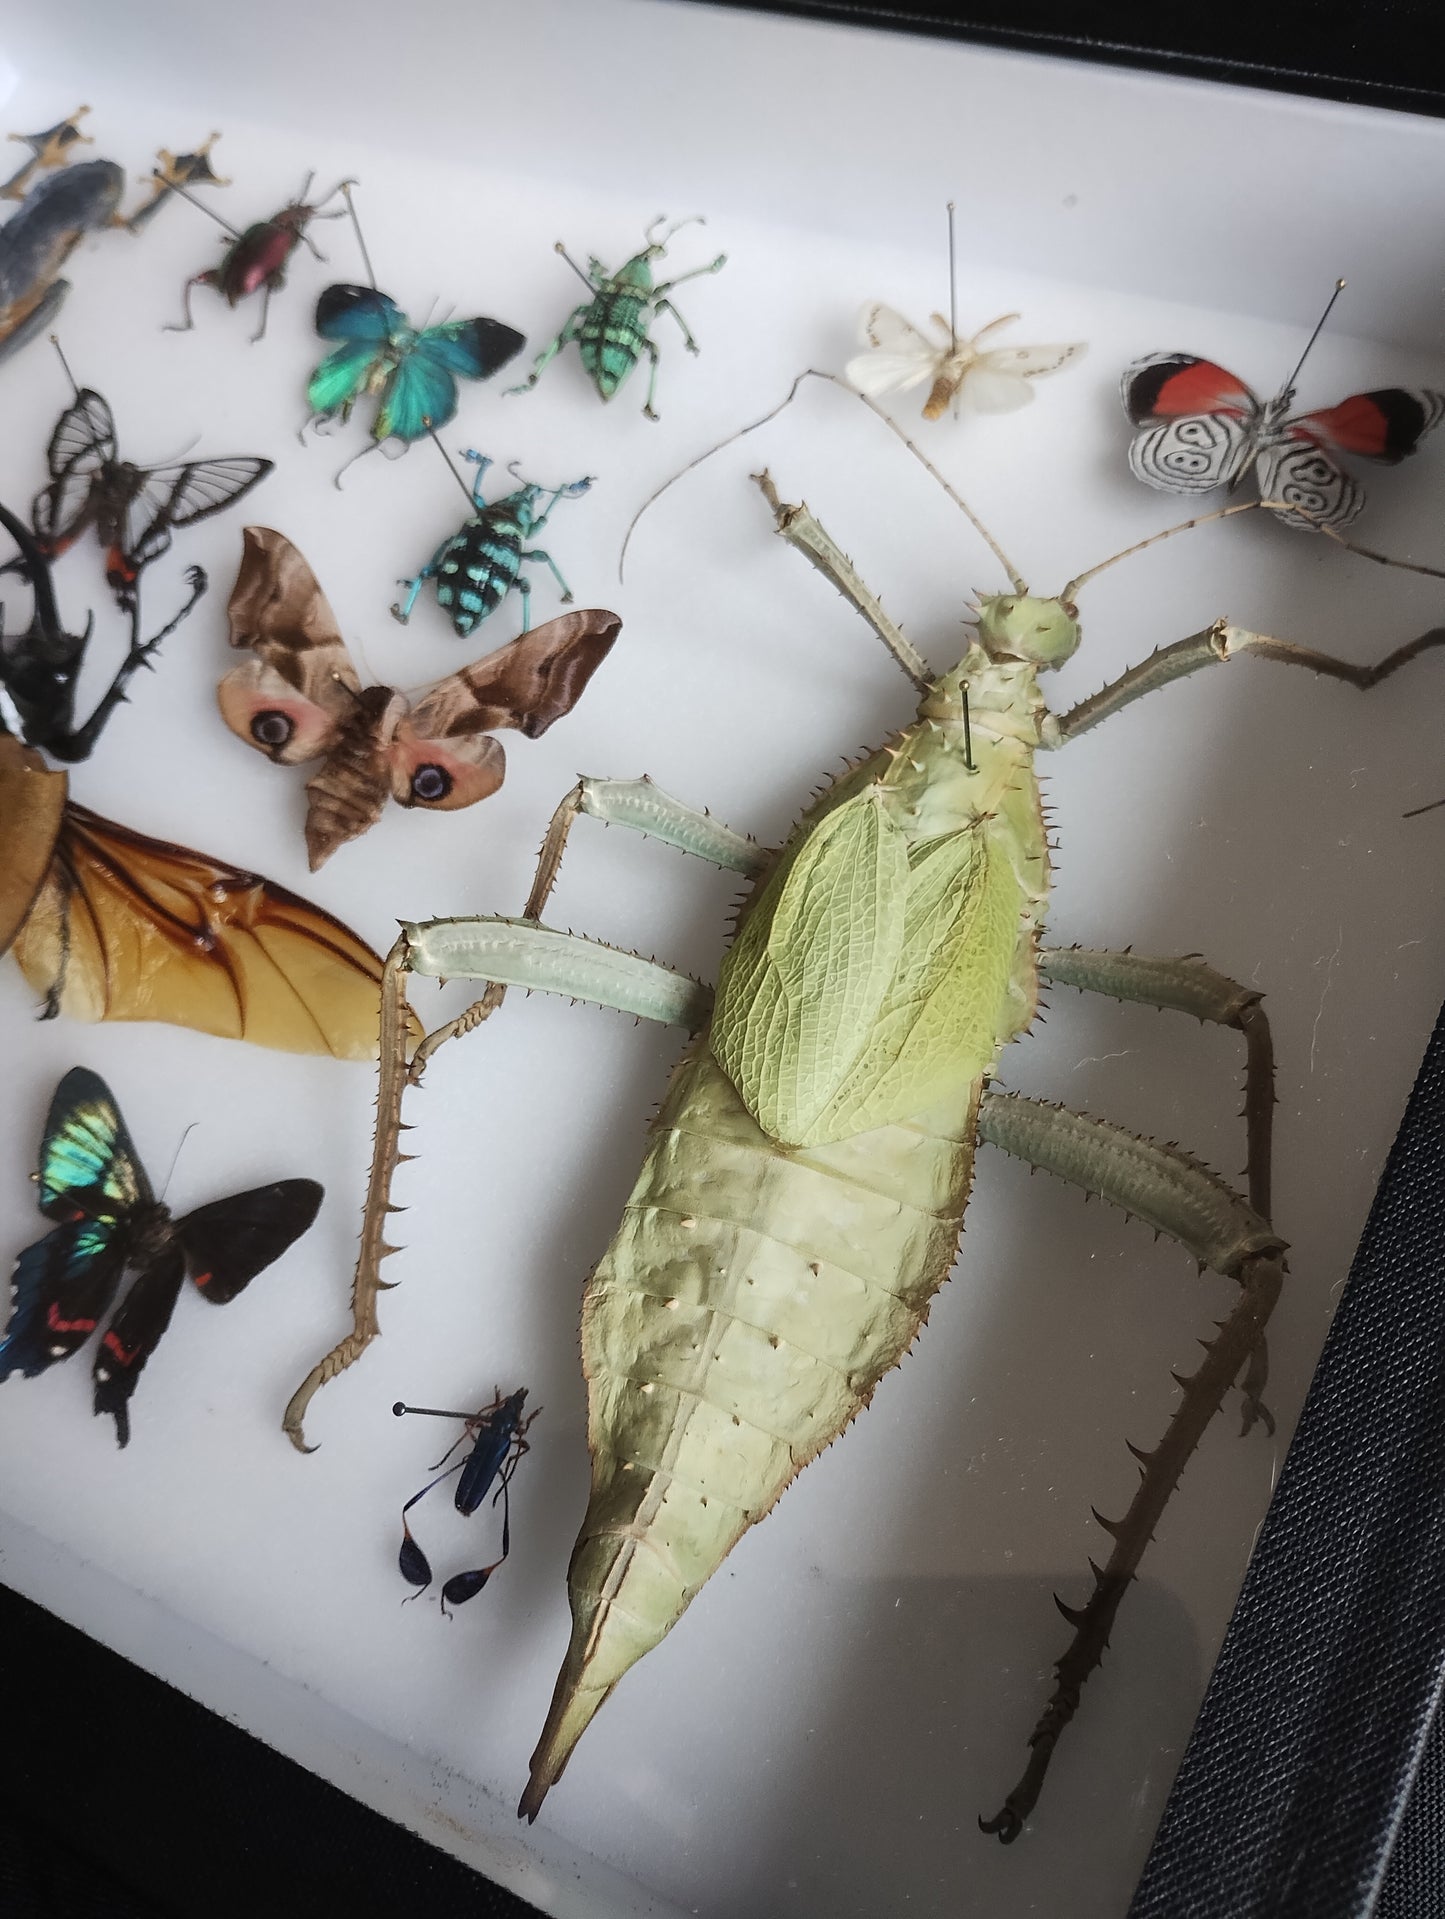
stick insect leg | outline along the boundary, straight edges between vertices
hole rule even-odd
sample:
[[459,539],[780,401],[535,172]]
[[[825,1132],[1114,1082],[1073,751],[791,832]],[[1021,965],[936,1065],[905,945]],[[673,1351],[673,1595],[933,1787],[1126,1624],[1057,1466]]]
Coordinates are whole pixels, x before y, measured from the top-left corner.
[[927,688],[932,680],[925,661],[891,619],[845,555],[805,504],[791,505],[782,502],[768,471],[753,476],[773,511],[776,532],[803,555],[866,620],[919,691]]
[[980,1825],[1007,1843],[1018,1835],[1037,1798],[1058,1739],[1078,1708],[1082,1687],[1103,1656],[1118,1609],[1185,1465],[1264,1332],[1282,1286],[1284,1246],[1263,1218],[1240,1196],[1186,1154],[1134,1136],[1108,1123],[1017,1096],[989,1094],[980,1105],[980,1138],[1136,1214],[1183,1245],[1202,1263],[1240,1282],[1240,1297],[1192,1376],[1177,1379],[1183,1394],[1159,1445],[1150,1453],[1130,1446],[1140,1464],[1140,1483],[1125,1514],[1118,1521],[1101,1521],[1115,1543],[1104,1568],[1094,1567],[1094,1589],[1081,1609],[1056,1602],[1074,1630],[1069,1645],[1057,1664],[1054,1691],[1030,1738],[1030,1755],[1025,1771],[998,1814]]
[[[390,1285],[380,1277],[381,1262],[397,1250],[385,1240],[385,1222],[394,1208],[390,1196],[395,1172],[406,1156],[400,1150],[402,1098],[408,1084],[419,1083],[429,1057],[447,1040],[463,1036],[486,1021],[505,998],[506,984],[495,980],[462,1015],[426,1036],[407,1067],[408,1010],[404,980],[412,964],[411,944],[405,930],[394,944],[384,965],[381,992],[380,1064],[376,1124],[359,1251],[352,1289],[353,1329],[314,1367],[288,1402],[282,1427],[298,1451],[310,1451],[303,1431],[307,1408],[320,1387],[352,1365],[379,1333],[377,1303],[380,1291]],[[520,922],[509,922],[513,932],[537,927],[555,881],[573,822],[583,814],[635,829],[723,867],[746,874],[756,874],[771,855],[721,823],[674,800],[645,778],[631,781],[582,779],[557,807],[544,838],[533,883]],[[679,1003],[708,990],[658,967]]]
[[[1275,1101],[1272,1036],[1259,992],[1228,979],[1195,956],[1161,960],[1125,953],[1076,948],[1040,950],[1040,978],[1122,1000],[1178,1011],[1240,1031],[1246,1043],[1245,1119],[1247,1150],[1245,1173],[1250,1204],[1262,1218],[1270,1218],[1272,1201],[1272,1126]],[[1264,1342],[1251,1357],[1242,1385],[1244,1400],[1242,1431],[1247,1434],[1257,1418],[1273,1431],[1273,1421],[1261,1401],[1269,1369]]]
[[1042,744],[1060,746],[1160,687],[1203,668],[1248,653],[1344,681],[1362,691],[1369,690],[1422,653],[1445,646],[1445,627],[1431,629],[1397,648],[1374,664],[1360,665],[1303,645],[1248,631],[1221,620],[1198,633],[1164,647],[1058,718]]

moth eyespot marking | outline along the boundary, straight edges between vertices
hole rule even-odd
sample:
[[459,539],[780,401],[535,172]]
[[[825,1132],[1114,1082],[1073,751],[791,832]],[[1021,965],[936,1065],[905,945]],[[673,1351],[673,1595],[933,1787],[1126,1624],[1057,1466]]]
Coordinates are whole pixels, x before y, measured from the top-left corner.
[[255,714],[250,725],[250,734],[253,741],[267,751],[277,750],[287,745],[293,736],[295,729],[293,722],[288,715],[277,710],[268,710]]
[[428,763],[417,768],[411,779],[411,792],[414,798],[424,803],[435,803],[447,797],[453,789],[454,783],[452,776],[439,766]]

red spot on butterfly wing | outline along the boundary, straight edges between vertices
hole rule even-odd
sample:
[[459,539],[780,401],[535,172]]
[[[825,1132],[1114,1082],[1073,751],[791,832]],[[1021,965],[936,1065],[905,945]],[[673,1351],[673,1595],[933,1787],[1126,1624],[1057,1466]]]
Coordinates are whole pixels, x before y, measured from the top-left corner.
[[57,1334],[81,1333],[87,1335],[94,1330],[97,1323],[95,1318],[79,1318],[68,1320],[61,1317],[57,1303],[52,1302],[47,1310],[46,1322],[48,1329]]
[[1351,396],[1335,407],[1300,416],[1286,423],[1292,437],[1324,444],[1337,450],[1392,465],[1415,451],[1421,439],[1440,419],[1443,405],[1438,395],[1391,387]]
[[1216,363],[1181,354],[1165,356],[1144,363],[1129,384],[1127,403],[1130,416],[1137,424],[1148,418],[1165,419],[1202,414],[1221,413],[1248,416],[1259,410],[1257,398],[1243,381]]
[[127,1348],[112,1329],[103,1336],[102,1345],[122,1367],[128,1367],[133,1364],[140,1351],[140,1346]]

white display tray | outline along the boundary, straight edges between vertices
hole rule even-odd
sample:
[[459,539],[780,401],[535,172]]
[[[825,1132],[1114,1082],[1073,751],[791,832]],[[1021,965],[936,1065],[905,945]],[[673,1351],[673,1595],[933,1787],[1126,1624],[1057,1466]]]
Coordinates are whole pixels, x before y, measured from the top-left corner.
[[[13,963],[0,970],[6,1072],[0,1261],[38,1235],[29,1171],[53,1085],[76,1062],[108,1077],[157,1180],[193,1121],[166,1195],[179,1210],[270,1177],[315,1175],[328,1196],[314,1231],[220,1317],[186,1298],[136,1397],[130,1449],[90,1414],[88,1360],[0,1389],[0,1578],[555,1914],[1118,1916],[1143,1860],[1445,982],[1444,814],[1401,818],[1445,790],[1437,658],[1370,693],[1248,659],[1171,687],[1042,763],[1062,845],[1050,937],[1208,959],[1267,992],[1279,1060],[1275,1221],[1294,1249],[1270,1338],[1275,1441],[1222,1417],[1183,1479],[1025,1837],[1007,1851],[976,1828],[1014,1782],[1066,1633],[1050,1594],[1077,1602],[1136,1473],[1123,1442],[1151,1445],[1232,1288],[1147,1231],[992,1152],[982,1156],[960,1264],[913,1356],[609,1702],[531,1830],[513,1812],[568,1633],[564,1573],[587,1485],[577,1300],[628,1190],[678,1036],[534,996],[440,1057],[417,1095],[381,1343],[311,1405],[307,1459],[279,1431],[287,1396],[344,1328],[374,1089],[367,1067],[285,1057],[160,1026],[43,1025]],[[1021,414],[918,429],[1031,582],[1044,590],[1184,512],[1131,479],[1116,384],[1126,361],[1165,347],[1211,354],[1272,393],[1339,274],[1351,284],[1300,385],[1306,408],[1389,382],[1445,384],[1440,302],[1445,126],[1400,115],[658,0],[228,8],[75,0],[0,25],[0,125],[29,131],[90,100],[96,148],[134,172],[222,127],[210,205],[240,222],[350,173],[381,284],[408,309],[494,313],[543,345],[578,297],[552,242],[619,263],[657,212],[708,214],[673,243],[674,271],[727,249],[727,269],[679,295],[700,359],[659,319],[661,425],[641,418],[641,380],[604,409],[569,350],[525,399],[472,388],[449,434],[547,481],[599,476],[590,498],[560,506],[546,539],[583,603],[616,606],[625,632],[576,712],[536,745],[511,735],[507,786],[478,810],[426,820],[397,810],[313,878],[300,839],[303,779],[244,751],[214,710],[242,523],[274,524],[301,545],[371,677],[423,685],[517,631],[516,599],[468,644],[425,602],[405,633],[386,616],[396,586],[458,521],[460,500],[429,447],[330,479],[363,430],[298,445],[320,287],[363,275],[344,224],[314,228],[330,265],[299,255],[259,347],[254,316],[198,289],[194,333],[170,335],[184,277],[219,258],[216,230],[187,206],[80,249],[61,331],[75,375],[110,398],[127,458],[265,452],[278,469],[241,509],[180,536],[149,587],[156,609],[198,560],[213,589],[71,784],[98,812],[264,872],[339,913],[384,951],[399,917],[519,909],[546,816],[578,773],[639,774],[773,842],[819,779],[910,715],[909,688],[859,619],[775,536],[749,473],[767,463],[785,500],[806,498],[935,665],[952,663],[970,590],[1004,584],[977,536],[874,419],[826,387],[685,480],[640,525],[619,586],[618,545],[639,502],[694,455],[776,402],[802,366],[842,367],[862,301],[883,297],[918,318],[947,303],[943,203],[958,201],[961,324],[1020,309],[1019,340],[1087,339],[1091,350]],[[1439,620],[1443,590],[1249,516],[1161,546],[1084,589],[1085,646],[1057,683],[1061,707],[1216,616],[1369,661]],[[1181,1142],[1232,1177],[1243,1163],[1238,1036],[1058,991],[1046,1027],[1005,1055],[1004,1082]],[[392,1400],[471,1405],[523,1383],[544,1411],[513,1489],[511,1561],[455,1623],[400,1599],[399,1511],[447,1435],[390,1417]],[[550,918],[714,975],[735,882],[647,842],[579,826]],[[68,387],[40,343],[0,366],[0,499],[24,509]],[[1367,543],[1441,563],[1445,432],[1407,466],[1368,477]],[[459,1522],[439,1492],[417,1518],[439,1573],[484,1557],[498,1521]],[[64,610],[97,609],[96,685],[118,645],[93,545],[63,563]],[[429,1024],[463,999],[415,986]]]

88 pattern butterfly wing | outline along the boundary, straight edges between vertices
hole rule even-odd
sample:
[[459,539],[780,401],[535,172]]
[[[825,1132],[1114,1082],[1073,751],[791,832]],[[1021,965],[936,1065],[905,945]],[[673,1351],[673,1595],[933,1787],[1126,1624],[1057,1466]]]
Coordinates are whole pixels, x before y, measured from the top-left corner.
[[1384,388],[1353,395],[1334,407],[1287,419],[1258,455],[1258,479],[1261,497],[1303,509],[1300,515],[1281,514],[1284,523],[1300,531],[1318,525],[1341,527],[1356,518],[1364,503],[1363,491],[1341,468],[1333,455],[1346,454],[1380,464],[1395,465],[1415,451],[1421,439],[1445,416],[1445,394],[1425,389]]
[[1122,375],[1121,392],[1125,410],[1137,431],[1129,450],[1129,464],[1137,479],[1159,490],[1197,495],[1238,483],[1250,466],[1262,411],[1255,395],[1242,381],[1215,363],[1191,355],[1162,352],[1131,363]]
[[83,1067],[74,1069],[59,1083],[46,1120],[37,1177],[40,1210],[61,1223],[48,1236],[21,1252],[14,1273],[12,1313],[0,1346],[0,1381],[18,1369],[31,1378],[83,1346],[111,1302],[125,1263],[129,1224],[136,1213],[153,1205],[150,1186],[115,1102],[103,1080]]

